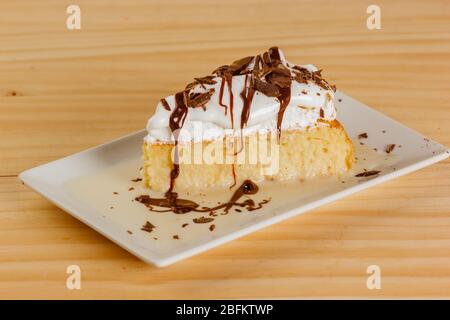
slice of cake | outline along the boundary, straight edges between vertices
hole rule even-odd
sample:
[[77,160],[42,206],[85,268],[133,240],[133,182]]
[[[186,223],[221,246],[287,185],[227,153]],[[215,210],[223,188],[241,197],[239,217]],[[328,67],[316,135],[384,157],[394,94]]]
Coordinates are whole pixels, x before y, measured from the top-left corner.
[[144,160],[143,172],[145,184],[152,189],[169,193],[176,189],[220,187],[232,187],[247,179],[257,182],[268,179],[272,180],[305,179],[318,176],[339,175],[350,169],[354,161],[353,146],[344,129],[336,119],[336,110],[334,106],[334,96],[335,88],[322,78],[321,71],[311,65],[300,66],[289,63],[278,48],[274,47],[262,54],[243,58],[214,70],[211,75],[195,79],[185,89],[160,101],[153,116],[149,120],[143,146]]

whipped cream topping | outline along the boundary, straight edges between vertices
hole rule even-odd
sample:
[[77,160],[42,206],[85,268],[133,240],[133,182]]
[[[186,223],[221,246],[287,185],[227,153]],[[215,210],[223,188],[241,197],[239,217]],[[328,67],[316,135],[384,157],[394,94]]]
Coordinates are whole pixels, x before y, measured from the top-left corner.
[[[189,85],[185,90],[185,103],[187,107],[180,125],[181,129],[176,137],[178,142],[213,140],[226,136],[235,136],[251,134],[256,132],[262,134],[283,130],[296,129],[304,129],[315,127],[320,119],[331,121],[336,118],[336,110],[334,104],[334,94],[335,88],[322,79],[319,71],[314,65],[305,65],[297,66],[288,62],[281,51],[277,48],[271,48],[267,53],[253,57],[249,57],[236,61],[230,66],[221,67],[216,70],[214,75],[199,79]],[[160,101],[153,116],[148,120],[146,141],[150,143],[166,143],[175,141],[170,123],[172,115],[178,106],[174,94]],[[288,86],[269,77],[282,71],[284,79],[288,78]],[[222,72],[220,68],[237,66],[238,72],[230,73],[228,69]],[[267,83],[256,83],[255,74],[261,74],[263,81],[267,78]],[[190,96],[194,101],[197,96],[201,101],[193,107],[188,102]],[[278,69],[274,70],[274,63],[269,60],[275,61]]]

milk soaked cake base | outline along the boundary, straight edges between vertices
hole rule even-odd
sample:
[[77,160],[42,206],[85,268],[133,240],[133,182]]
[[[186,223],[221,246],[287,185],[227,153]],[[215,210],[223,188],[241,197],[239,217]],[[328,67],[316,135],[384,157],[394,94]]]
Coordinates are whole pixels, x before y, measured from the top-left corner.
[[[306,130],[282,130],[279,145],[271,135],[259,135],[259,139],[271,139],[266,145],[278,144],[279,157],[272,160],[278,162],[278,170],[273,171],[273,166],[269,168],[269,163],[261,161],[250,162],[250,150],[257,150],[257,146],[249,144],[255,143],[251,136],[244,137],[245,148],[241,149],[240,138],[231,140],[235,145],[231,147],[221,140],[197,142],[190,145],[179,143],[180,160],[187,147],[193,150],[200,144],[202,150],[217,147],[209,145],[220,143],[220,147],[227,147],[223,154],[237,153],[232,150],[242,150],[246,156],[241,155],[240,163],[236,156],[231,158],[231,163],[207,163],[195,164],[192,157],[190,163],[184,163],[180,161],[180,172],[175,185],[175,189],[219,187],[229,187],[246,179],[250,179],[254,181],[273,180],[306,179],[319,176],[340,175],[350,169],[354,161],[354,153],[353,146],[344,129],[336,119],[332,121],[325,121],[313,128]],[[146,186],[158,191],[166,191],[170,185],[170,173],[173,167],[173,143],[152,143],[144,142],[143,148],[144,154],[143,177]]]

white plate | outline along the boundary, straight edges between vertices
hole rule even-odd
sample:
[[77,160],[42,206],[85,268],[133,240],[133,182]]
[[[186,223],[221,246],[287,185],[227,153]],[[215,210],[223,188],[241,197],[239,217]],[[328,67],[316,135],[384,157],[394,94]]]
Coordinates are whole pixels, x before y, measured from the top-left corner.
[[[20,174],[20,179],[27,185],[75,217],[143,260],[162,267],[219,245],[358,191],[405,174],[447,158],[450,152],[444,147],[338,91],[336,96],[338,117],[351,138],[355,138],[355,144],[359,145],[357,134],[367,132],[369,139],[363,139],[365,145],[378,149],[378,153],[359,150],[359,164],[344,181],[335,177],[304,182],[284,183],[282,189],[276,182],[260,185],[261,193],[260,198],[269,196],[273,199],[261,210],[250,212],[233,212],[216,218],[214,231],[209,230],[209,224],[194,224],[191,219],[202,215],[197,213],[178,215],[170,213],[151,213],[141,204],[133,200],[135,196],[149,192],[131,179],[139,176],[138,170],[141,162],[141,146],[144,130],[108,143],[26,171]],[[230,190],[203,195],[203,201],[229,200]],[[368,170],[381,169],[380,175],[367,179],[354,178],[355,173],[363,168]],[[157,227],[150,233],[139,230],[147,220]],[[388,156],[384,152],[386,144],[397,144],[392,154]],[[185,223],[190,223],[185,229],[180,226]],[[175,234],[179,236],[178,240],[172,238]],[[135,190],[129,191],[130,186]]]

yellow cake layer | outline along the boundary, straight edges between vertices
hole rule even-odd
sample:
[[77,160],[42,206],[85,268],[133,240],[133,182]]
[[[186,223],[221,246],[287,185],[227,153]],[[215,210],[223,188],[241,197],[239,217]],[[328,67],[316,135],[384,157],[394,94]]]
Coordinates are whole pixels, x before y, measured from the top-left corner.
[[[275,135],[251,135],[244,137],[243,149],[240,138],[232,138],[188,144],[184,143],[179,143],[180,172],[178,177],[175,181],[175,190],[197,187],[205,188],[210,187],[230,187],[233,183],[233,165],[238,185],[244,179],[250,179],[257,182],[267,179],[273,180],[304,179],[320,176],[339,175],[350,169],[354,161],[353,146],[344,129],[337,120],[330,122],[322,122],[317,127],[306,130],[296,130],[282,131],[279,144]],[[150,143],[144,142],[143,148],[144,158],[143,175],[146,186],[158,191],[166,191],[170,184],[170,172],[173,167],[173,160],[174,143]]]

